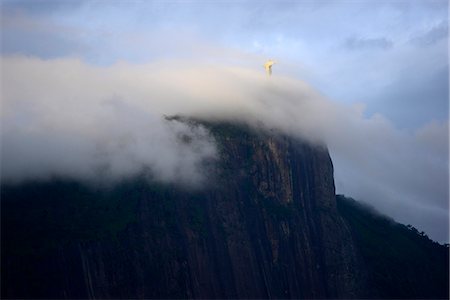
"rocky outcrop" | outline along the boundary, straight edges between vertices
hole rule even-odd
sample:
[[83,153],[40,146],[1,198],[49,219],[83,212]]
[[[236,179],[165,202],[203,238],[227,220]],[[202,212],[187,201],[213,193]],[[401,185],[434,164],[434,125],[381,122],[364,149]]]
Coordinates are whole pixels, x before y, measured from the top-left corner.
[[[312,145],[280,134],[254,131],[244,126],[207,123],[219,146],[220,160],[210,167],[210,183],[202,189],[191,190],[187,188],[152,184],[136,179],[129,190],[124,191],[121,200],[134,199],[133,217],[124,227],[110,235],[86,238],[82,235],[68,234],[64,238],[57,238],[38,255],[19,253],[9,246],[2,255],[2,297],[65,298],[362,298],[369,292],[364,267],[348,226],[337,212],[333,175],[333,166],[326,148]],[[2,221],[2,242],[13,243],[13,227]],[[48,227],[41,235],[49,235],[59,230],[57,225]],[[82,195],[95,199],[97,192],[91,191]],[[38,191],[33,194],[36,198],[50,197]],[[12,197],[14,192],[2,192],[2,198]],[[113,208],[120,211],[120,202]],[[60,188],[61,195],[68,192]],[[73,215],[78,213],[75,205]]]

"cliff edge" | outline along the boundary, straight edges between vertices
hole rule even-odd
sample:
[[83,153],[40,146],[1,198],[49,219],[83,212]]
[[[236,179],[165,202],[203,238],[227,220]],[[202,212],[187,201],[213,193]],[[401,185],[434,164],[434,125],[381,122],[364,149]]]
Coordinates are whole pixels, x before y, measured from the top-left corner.
[[190,121],[192,126],[205,126],[215,138],[219,148],[219,159],[207,166],[210,179],[203,188],[195,189],[165,184],[150,183],[142,177],[128,180],[107,189],[98,189],[75,182],[57,180],[45,183],[29,183],[18,186],[2,186],[2,298],[352,298],[377,297],[377,290],[369,282],[364,260],[354,239],[354,233],[337,209],[332,164],[327,148],[317,146],[277,133],[254,130],[243,125]]

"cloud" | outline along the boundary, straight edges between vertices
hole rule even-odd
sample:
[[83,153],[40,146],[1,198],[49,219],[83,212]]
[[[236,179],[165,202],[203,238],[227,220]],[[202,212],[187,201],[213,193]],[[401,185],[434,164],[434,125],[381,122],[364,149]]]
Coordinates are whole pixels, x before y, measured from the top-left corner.
[[334,144],[338,148],[334,148],[331,152],[335,167],[336,186],[338,191],[374,205],[377,209],[403,223],[410,223],[429,233],[432,237],[441,241],[448,241],[448,122],[433,122],[413,133],[398,130],[381,117],[377,122],[374,118],[370,121],[359,122],[360,128],[349,128],[351,133],[346,145],[339,143]]
[[[108,69],[93,68],[76,60],[45,61],[25,58],[2,59],[3,82],[4,86],[2,97],[2,180],[15,182],[30,179],[47,179],[53,176],[59,176],[87,180],[99,178],[109,181],[145,173],[160,181],[178,182],[190,185],[197,185],[204,180],[202,164],[216,158],[215,143],[203,127],[190,127],[186,124],[165,121],[161,112],[154,106],[165,101],[152,92],[148,94],[146,103],[140,101],[139,89],[146,85],[141,80],[134,89],[133,77],[129,78],[130,72],[125,71],[120,75],[122,67],[115,68],[118,76],[108,76]],[[184,137],[189,137],[188,144]],[[129,100],[136,97],[137,101]]]
[[419,46],[429,46],[434,44],[440,41],[448,38],[448,21],[443,21],[437,25],[434,26],[430,29],[424,33],[420,34],[411,39],[411,43],[412,43]]
[[63,1],[65,2],[50,0],[33,1],[21,0],[5,0],[1,2],[2,7],[2,11],[6,13],[10,13],[25,12],[30,14],[43,15],[49,14],[57,12],[62,12],[66,11],[69,12],[74,10],[85,4],[86,2],[85,0],[71,1]]
[[385,50],[389,49],[393,47],[393,42],[390,40],[386,38],[366,38],[350,37],[345,40],[344,45],[347,48],[351,50],[368,50],[372,49],[377,50]]
[[5,54],[27,54],[36,55],[43,58],[51,58],[60,56],[87,53],[91,50],[89,45],[83,41],[83,31],[77,28],[56,23],[46,19],[31,18],[13,10],[10,15],[3,12],[0,22],[2,28],[1,33],[1,40],[2,44],[1,51]]
[[243,120],[254,126],[261,123],[268,128],[276,128],[292,135],[328,145],[334,162],[337,191],[370,203],[378,209],[402,222],[409,223],[429,233],[431,237],[443,241],[448,240],[448,121],[431,123],[417,131],[400,130],[379,114],[366,118],[362,106],[347,106],[330,101],[300,80],[278,74],[268,78],[261,68],[256,69],[200,62],[194,60],[166,61],[162,60],[140,65],[118,63],[107,67],[93,66],[76,59],[60,59],[48,60],[19,56],[2,58],[2,180],[14,181],[59,175],[80,178],[95,178],[101,175],[112,180],[148,171],[156,180],[192,184],[204,181],[203,163],[216,159],[215,142],[204,128],[193,128],[181,123],[166,122],[162,116],[180,114],[189,116],[227,120]]
[[[410,67],[401,74],[381,91],[373,91],[372,96],[366,100],[374,100],[371,106],[368,110],[372,112],[378,112],[383,111],[384,116],[392,120],[397,120],[398,126],[413,128],[418,128],[425,125],[432,120],[448,120],[449,105],[449,83],[448,64],[438,69],[430,71],[428,76],[423,75],[426,71],[417,63],[414,67]],[[383,107],[388,108],[383,110]]]
[[[416,129],[434,118],[441,120],[447,110],[442,107],[443,102],[447,102],[447,84],[441,75],[442,69],[448,74],[448,48],[444,38],[425,47],[414,44],[411,40],[432,31],[435,26],[440,37],[448,18],[448,2],[428,0],[407,2],[335,1],[316,2],[304,1],[279,4],[261,1],[210,3],[191,1],[180,3],[143,1],[128,3],[102,1],[98,2],[54,3],[56,1],[39,1],[39,5],[28,1],[2,1],[2,54],[20,54],[50,58],[76,56],[90,63],[100,65],[111,65],[118,61],[141,63],[162,59],[187,58],[220,60],[224,57],[234,64],[237,60],[252,65],[268,58],[277,59],[280,63],[277,69],[284,69],[306,80],[335,100],[348,103],[365,101],[369,114],[380,112],[398,125]],[[259,58],[243,57],[242,53],[259,53]],[[425,99],[418,95],[432,91],[433,95]],[[242,52],[238,58],[234,52]],[[346,40],[352,50],[345,46]]]

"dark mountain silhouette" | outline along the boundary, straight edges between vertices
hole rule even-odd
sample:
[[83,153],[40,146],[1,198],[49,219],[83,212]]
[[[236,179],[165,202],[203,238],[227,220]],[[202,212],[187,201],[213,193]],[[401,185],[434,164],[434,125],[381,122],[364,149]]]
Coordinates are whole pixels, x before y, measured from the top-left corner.
[[[30,182],[19,185],[3,185],[1,189],[2,298],[381,298],[448,298],[448,247],[433,242],[413,229],[386,219],[354,201],[335,194],[332,163],[326,148],[310,144],[278,133],[254,130],[246,126],[227,123],[200,122],[210,130],[219,145],[220,159],[205,165],[210,181],[201,189],[151,182],[144,176],[123,181],[112,186],[98,188],[70,180],[57,179],[45,182]],[[188,122],[192,126],[200,126],[198,121],[169,117],[172,122]],[[188,144],[190,138],[180,137]]]
[[419,232],[413,226],[400,224],[380,214],[370,207],[362,204],[353,199],[338,195],[337,200],[338,209],[352,229],[354,240],[363,256],[370,278],[371,285],[378,291],[381,298],[430,298],[437,299],[448,298],[449,280],[449,250],[448,245],[441,245],[429,239],[424,232]]

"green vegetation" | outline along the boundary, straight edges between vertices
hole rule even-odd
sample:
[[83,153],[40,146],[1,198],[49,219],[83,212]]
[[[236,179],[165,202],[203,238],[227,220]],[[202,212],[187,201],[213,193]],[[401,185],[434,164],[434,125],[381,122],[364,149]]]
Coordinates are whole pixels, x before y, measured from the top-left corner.
[[338,210],[350,225],[358,247],[366,263],[371,282],[380,293],[380,298],[448,298],[448,267],[449,257],[448,246],[441,245],[429,239],[423,232],[419,233],[414,227],[400,224],[379,214],[375,210],[352,199],[337,195]]

